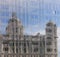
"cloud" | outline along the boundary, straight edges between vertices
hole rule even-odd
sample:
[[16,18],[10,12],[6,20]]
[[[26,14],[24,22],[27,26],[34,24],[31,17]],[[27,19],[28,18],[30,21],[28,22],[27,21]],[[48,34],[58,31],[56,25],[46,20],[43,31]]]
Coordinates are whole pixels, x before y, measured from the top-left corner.
[[34,24],[36,25],[30,25],[25,27],[24,30],[24,34],[35,35],[38,33],[45,35],[45,29],[41,29],[40,25],[38,24]]

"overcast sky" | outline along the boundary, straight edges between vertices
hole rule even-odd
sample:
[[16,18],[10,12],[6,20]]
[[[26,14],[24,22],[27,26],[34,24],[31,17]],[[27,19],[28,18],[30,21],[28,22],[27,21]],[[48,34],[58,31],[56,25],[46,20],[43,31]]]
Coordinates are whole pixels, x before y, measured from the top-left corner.
[[[9,18],[10,20],[11,14],[12,12],[16,12],[17,16],[20,20],[22,23],[24,27],[24,30],[25,34],[36,34],[38,32],[42,33],[40,34],[45,34],[45,26],[48,21],[51,20],[56,23],[57,27],[58,42],[58,53],[60,53],[60,48],[59,50],[60,44],[60,38],[59,40],[60,34],[60,0],[0,0],[0,32],[3,33],[5,33],[5,28],[7,25]],[[60,57],[60,55],[58,56]],[[2,31],[3,29],[3,32]]]

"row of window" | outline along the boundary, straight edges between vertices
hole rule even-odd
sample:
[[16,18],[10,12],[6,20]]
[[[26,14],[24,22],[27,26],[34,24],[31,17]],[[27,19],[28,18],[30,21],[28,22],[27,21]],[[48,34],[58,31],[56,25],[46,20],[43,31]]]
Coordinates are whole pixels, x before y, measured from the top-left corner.
[[[7,51],[7,53],[9,49],[10,48],[6,47],[2,49],[4,50],[2,51]],[[38,48],[37,47],[33,49],[33,52],[38,52]],[[24,53],[28,52],[26,50],[26,46],[24,49],[23,47]],[[16,52],[18,53],[18,50],[22,50],[20,48],[16,48]],[[15,48],[13,47],[11,47],[11,48],[14,54],[14,52]]]
[[4,55],[0,55],[0,57],[3,57],[1,56],[6,57],[44,57],[44,55],[23,55],[25,54],[21,55],[6,55],[2,54]]
[[[47,52],[52,52],[52,49],[51,48],[47,48]],[[57,49],[54,49],[55,52],[57,52]]]
[[[46,32],[47,32],[51,33],[52,31],[52,29],[47,29],[46,27]],[[56,33],[56,30],[55,30],[52,32]]]

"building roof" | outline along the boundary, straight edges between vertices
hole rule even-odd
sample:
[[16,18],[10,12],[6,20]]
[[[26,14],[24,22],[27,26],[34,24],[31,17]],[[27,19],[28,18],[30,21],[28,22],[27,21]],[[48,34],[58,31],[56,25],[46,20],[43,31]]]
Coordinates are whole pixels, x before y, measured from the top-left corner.
[[45,25],[55,25],[56,27],[56,24],[52,21],[51,20]]

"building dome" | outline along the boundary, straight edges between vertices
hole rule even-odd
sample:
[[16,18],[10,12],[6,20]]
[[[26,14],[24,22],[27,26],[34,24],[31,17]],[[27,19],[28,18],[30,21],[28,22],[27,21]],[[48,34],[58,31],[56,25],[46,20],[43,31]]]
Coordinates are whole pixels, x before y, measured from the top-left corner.
[[48,26],[53,25],[57,25],[52,21],[51,20],[46,24]]
[[8,23],[16,21],[16,22],[20,22],[21,24],[21,22],[17,17],[16,13],[14,12],[13,12],[11,17],[9,21],[8,22]]
[[8,22],[8,27],[7,25],[6,29],[7,34],[11,35],[9,34],[15,35],[13,34],[17,35],[16,34],[20,35],[23,34],[23,26],[21,22],[17,17],[15,13],[13,11],[12,16]]

